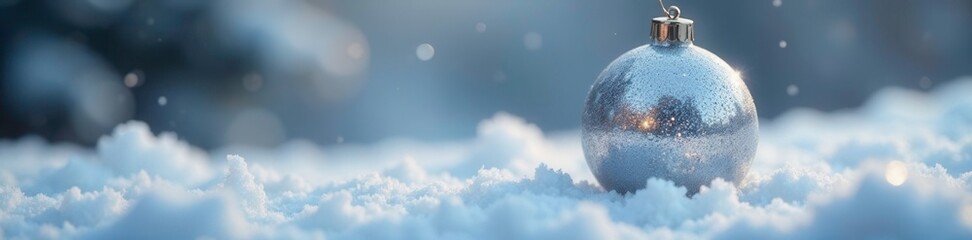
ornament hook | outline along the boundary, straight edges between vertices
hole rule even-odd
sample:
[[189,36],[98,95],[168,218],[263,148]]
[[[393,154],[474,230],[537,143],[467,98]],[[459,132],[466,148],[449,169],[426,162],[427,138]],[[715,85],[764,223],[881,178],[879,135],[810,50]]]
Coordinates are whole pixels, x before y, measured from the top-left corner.
[[666,16],[670,19],[676,19],[680,17],[680,10],[677,6],[671,5],[673,6],[669,6],[666,10],[665,3],[664,5],[663,0],[659,0],[659,4],[661,5],[662,9]]
[[693,26],[693,22],[691,19],[681,18],[681,12],[679,8],[673,5],[665,9],[663,0],[659,0],[659,3],[663,8],[665,15],[660,17],[652,18],[651,33],[651,37],[659,44],[665,45],[675,43],[691,43],[694,39]]

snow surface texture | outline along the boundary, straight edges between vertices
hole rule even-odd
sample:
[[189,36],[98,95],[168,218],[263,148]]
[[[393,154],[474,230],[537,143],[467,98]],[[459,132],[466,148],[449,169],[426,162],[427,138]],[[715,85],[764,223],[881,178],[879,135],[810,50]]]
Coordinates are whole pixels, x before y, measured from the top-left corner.
[[125,239],[248,238],[413,239],[623,239],[724,238],[821,239],[844,238],[972,239],[972,91],[972,78],[947,84],[928,94],[893,88],[881,91],[859,110],[831,113],[797,109],[772,122],[763,122],[759,149],[750,174],[739,187],[717,179],[691,199],[685,197],[685,189],[663,180],[649,179],[646,189],[624,196],[601,190],[591,176],[580,149],[579,131],[548,135],[517,117],[502,113],[480,123],[476,140],[448,143],[422,143],[395,139],[368,146],[341,145],[324,149],[298,140],[274,149],[227,148],[208,153],[181,142],[172,134],[154,135],[143,122],[130,122],[117,127],[111,135],[103,137],[94,150],[28,138],[0,143],[0,236],[7,239],[100,238]]

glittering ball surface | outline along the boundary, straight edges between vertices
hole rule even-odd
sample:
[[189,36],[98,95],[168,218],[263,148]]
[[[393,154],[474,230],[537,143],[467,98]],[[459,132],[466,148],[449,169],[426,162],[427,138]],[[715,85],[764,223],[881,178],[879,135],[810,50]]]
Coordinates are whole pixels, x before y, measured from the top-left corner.
[[583,145],[586,159],[595,177],[605,189],[621,192],[633,192],[644,187],[648,179],[653,177],[672,181],[677,185],[686,187],[690,195],[698,192],[700,187],[718,178],[739,184],[748,172],[758,144],[758,123],[756,110],[751,96],[740,75],[724,61],[705,49],[689,44],[675,46],[645,45],[629,51],[614,61],[600,74],[589,93],[582,119]]

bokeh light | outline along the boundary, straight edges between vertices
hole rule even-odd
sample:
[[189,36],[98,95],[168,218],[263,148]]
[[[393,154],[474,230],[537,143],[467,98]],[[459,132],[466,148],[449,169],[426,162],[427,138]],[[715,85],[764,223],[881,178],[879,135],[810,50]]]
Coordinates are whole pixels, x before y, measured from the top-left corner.
[[435,53],[435,49],[430,44],[424,43],[425,44],[420,44],[416,49],[416,56],[419,60],[424,61],[428,61],[432,59],[434,57]]
[[908,178],[908,171],[907,166],[902,162],[897,160],[888,162],[885,168],[885,177],[888,183],[894,186],[899,186],[905,183]]

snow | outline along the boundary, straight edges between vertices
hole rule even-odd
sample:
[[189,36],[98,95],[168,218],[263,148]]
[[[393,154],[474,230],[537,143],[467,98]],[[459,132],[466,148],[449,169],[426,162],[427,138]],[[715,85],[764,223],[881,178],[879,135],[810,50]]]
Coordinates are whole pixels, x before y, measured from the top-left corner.
[[929,93],[893,88],[882,90],[860,109],[829,113],[798,108],[773,121],[762,121],[760,146],[750,174],[740,186],[717,179],[692,198],[685,197],[685,189],[665,180],[649,179],[646,188],[626,196],[602,190],[592,178],[580,149],[579,132],[543,133],[540,128],[510,114],[500,113],[478,125],[476,139],[441,143],[426,143],[394,138],[372,145],[342,144],[324,147],[295,139],[276,148],[232,147],[205,152],[180,140],[172,133],[155,134],[142,122],[129,122],[117,126],[112,134],[101,138],[94,150],[32,138],[0,141],[0,232],[4,239],[116,238],[127,239],[245,238],[356,239],[665,239],[770,238],[774,239],[895,238],[964,239],[972,237],[972,102],[972,78],[940,84]]

